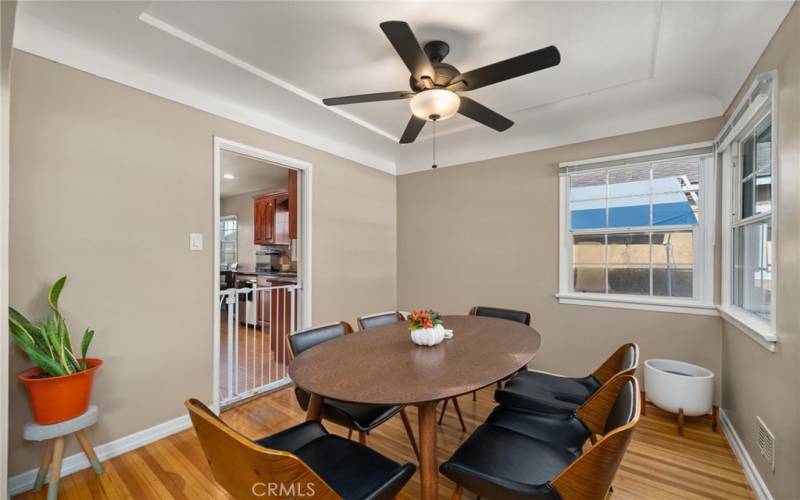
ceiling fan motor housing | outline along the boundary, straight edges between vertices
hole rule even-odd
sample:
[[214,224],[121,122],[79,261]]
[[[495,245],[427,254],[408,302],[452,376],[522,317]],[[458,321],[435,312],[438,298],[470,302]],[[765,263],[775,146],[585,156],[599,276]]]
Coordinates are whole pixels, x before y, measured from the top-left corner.
[[[441,61],[449,54],[449,44],[443,41],[436,40],[426,43],[423,49],[428,58],[431,62],[436,74],[434,78],[433,84],[438,87],[444,87],[454,78],[460,74],[457,68]],[[409,79],[411,89],[417,92],[427,89],[423,82],[415,80],[413,76]]]

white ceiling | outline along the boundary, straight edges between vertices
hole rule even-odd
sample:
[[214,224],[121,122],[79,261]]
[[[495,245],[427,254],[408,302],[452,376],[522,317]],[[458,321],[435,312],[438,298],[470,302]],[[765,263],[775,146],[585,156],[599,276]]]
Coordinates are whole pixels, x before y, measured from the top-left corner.
[[516,121],[514,127],[500,134],[459,115],[438,125],[437,164],[446,166],[722,115],[792,4],[788,2],[390,2],[207,2],[20,2],[14,43],[17,48],[287,137],[382,170],[400,174],[429,168],[431,161],[430,125],[414,145],[396,144],[410,115],[406,101],[369,103],[327,108],[320,103],[322,97],[408,89],[408,72],[377,25],[391,19],[407,20],[421,42],[442,38],[452,46],[447,62],[464,71],[552,44],[559,47],[563,62],[557,67],[471,92],[469,96]]
[[223,177],[220,180],[220,196],[225,197],[248,193],[287,190],[289,169],[235,153],[222,150],[220,157],[220,164],[221,176],[228,174],[233,175],[235,179],[227,179]]

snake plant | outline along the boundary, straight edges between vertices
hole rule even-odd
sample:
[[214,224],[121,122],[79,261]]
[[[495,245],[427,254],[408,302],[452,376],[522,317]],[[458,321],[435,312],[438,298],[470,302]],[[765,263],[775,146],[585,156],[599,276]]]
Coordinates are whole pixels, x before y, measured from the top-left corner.
[[86,356],[90,344],[94,335],[94,331],[87,328],[84,333],[81,342],[81,356],[80,360],[76,357],[73,347],[70,333],[63,316],[58,306],[58,300],[68,277],[63,276],[50,287],[47,298],[49,306],[52,312],[43,323],[34,324],[12,307],[9,307],[9,328],[21,350],[48,376],[60,376],[67,375],[87,369]]

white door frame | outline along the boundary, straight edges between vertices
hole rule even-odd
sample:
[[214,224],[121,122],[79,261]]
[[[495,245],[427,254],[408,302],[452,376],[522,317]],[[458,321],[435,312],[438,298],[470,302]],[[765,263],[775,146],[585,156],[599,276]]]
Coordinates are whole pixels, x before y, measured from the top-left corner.
[[8,405],[9,385],[8,368],[10,363],[9,354],[10,343],[7,319],[9,292],[8,272],[9,268],[9,206],[10,120],[9,108],[10,98],[10,67],[13,50],[13,36],[15,27],[16,1],[3,1],[0,7],[0,21],[2,25],[2,39],[0,43],[0,56],[3,60],[0,66],[0,333],[0,498],[7,498],[8,494],[7,484],[9,447],[8,434],[8,421],[9,409]]
[[312,243],[311,217],[312,205],[312,163],[296,159],[219,137],[214,135],[213,142],[213,215],[214,219],[213,240],[213,292],[212,296],[213,318],[213,341],[212,410],[219,413],[220,349],[220,310],[219,305],[220,271],[220,257],[219,253],[220,239],[219,229],[220,207],[220,179],[221,175],[220,154],[222,150],[229,151],[262,160],[288,168],[299,171],[300,191],[300,217],[298,230],[300,242],[301,262],[300,300],[301,318],[301,327],[308,327],[312,321],[312,301],[311,292],[312,274],[311,259]]

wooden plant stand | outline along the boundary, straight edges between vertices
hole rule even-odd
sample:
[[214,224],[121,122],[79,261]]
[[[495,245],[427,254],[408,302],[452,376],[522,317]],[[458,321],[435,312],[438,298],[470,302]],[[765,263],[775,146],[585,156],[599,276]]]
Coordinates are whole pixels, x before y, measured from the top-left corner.
[[[713,432],[718,432],[719,412],[719,405],[713,405],[711,414],[702,415],[697,417],[686,417],[683,412],[683,408],[679,408],[677,415],[676,413],[677,429],[678,436],[683,436],[683,429],[686,418],[701,418],[711,420],[711,427]],[[647,403],[645,391],[641,391],[641,400],[643,404],[641,406],[641,414],[645,416]]]
[[48,468],[52,461],[52,467],[50,481],[48,485],[47,500],[57,500],[65,440],[71,434],[75,434],[78,441],[89,462],[97,475],[101,475],[103,471],[102,466],[95,453],[92,445],[84,430],[97,422],[98,414],[98,407],[93,405],[82,415],[67,421],[49,425],[42,425],[31,423],[25,425],[23,435],[25,440],[42,442],[47,440],[47,446],[38,471],[33,488],[34,492],[41,490],[46,477]]

